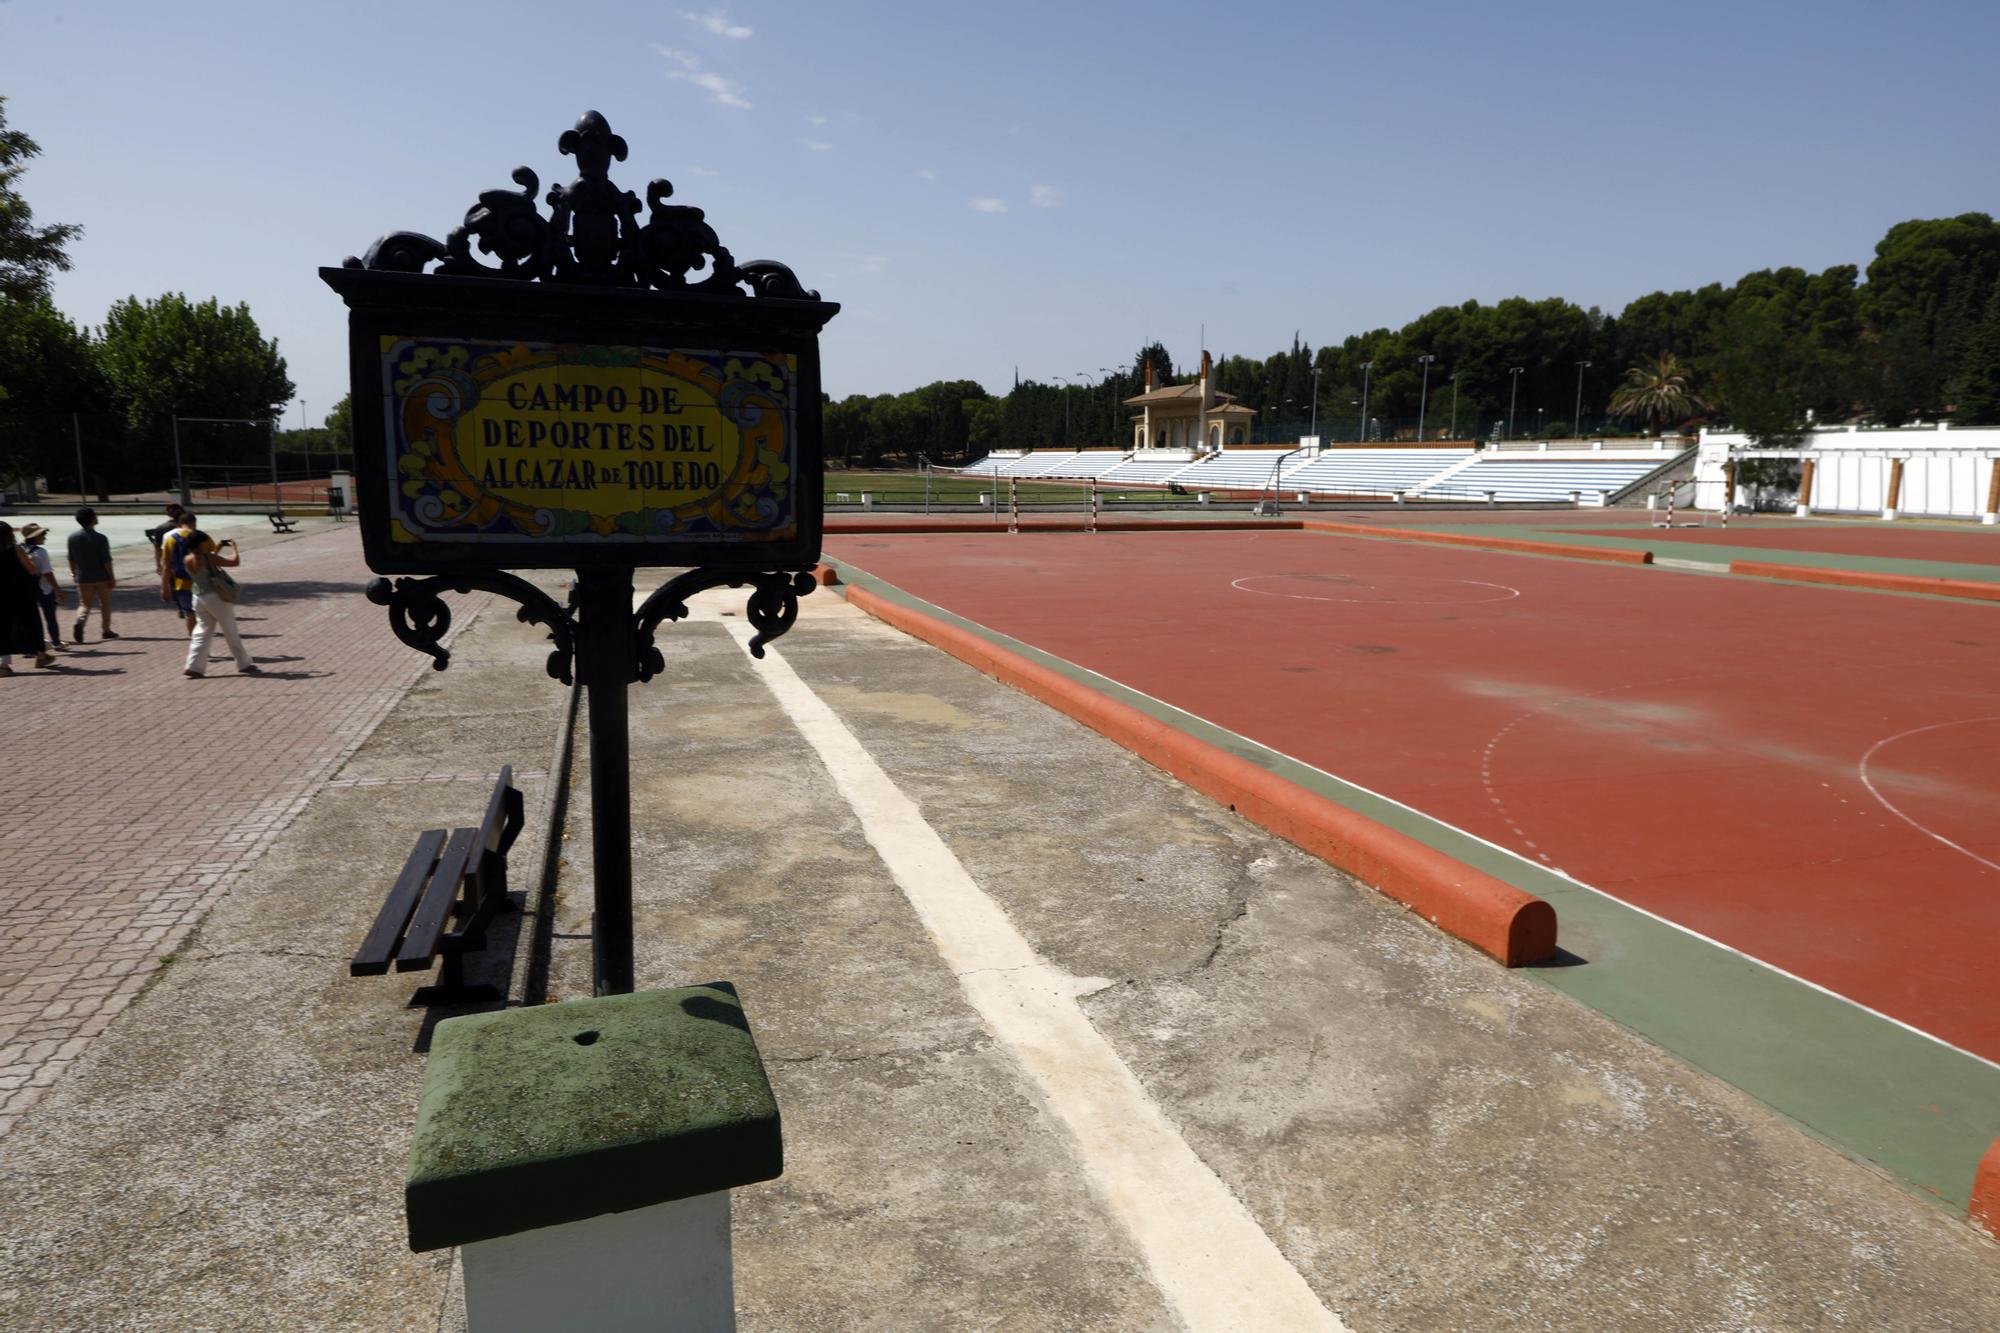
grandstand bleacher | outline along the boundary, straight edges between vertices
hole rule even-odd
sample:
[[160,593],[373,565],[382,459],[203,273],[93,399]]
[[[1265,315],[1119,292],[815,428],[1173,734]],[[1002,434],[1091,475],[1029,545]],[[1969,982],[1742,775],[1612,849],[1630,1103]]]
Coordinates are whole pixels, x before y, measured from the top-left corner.
[[1412,494],[1440,497],[1483,497],[1489,490],[1497,501],[1567,501],[1573,491],[1586,503],[1598,503],[1600,494],[1608,500],[1678,457],[1655,454],[1642,459],[1581,456],[1542,459],[1482,458],[1431,487],[1417,488]]
[[1315,458],[1303,459],[1284,473],[1281,487],[1287,491],[1329,494],[1387,495],[1399,491],[1411,491],[1445,469],[1472,456],[1474,450],[1467,448],[1443,449],[1341,449],[1325,451]]

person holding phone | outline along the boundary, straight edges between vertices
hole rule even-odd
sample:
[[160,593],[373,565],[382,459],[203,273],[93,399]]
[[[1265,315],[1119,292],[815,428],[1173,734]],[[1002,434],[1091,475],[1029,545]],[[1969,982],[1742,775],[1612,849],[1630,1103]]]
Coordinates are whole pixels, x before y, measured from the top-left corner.
[[192,602],[196,625],[191,638],[184,676],[198,679],[205,675],[211,642],[218,627],[233,655],[240,674],[259,674],[259,669],[245,647],[235,621],[234,606],[236,595],[234,580],[220,571],[240,566],[240,553],[233,539],[224,539],[219,547],[228,549],[225,556],[209,536],[191,525],[183,529],[178,539],[184,552],[183,564],[191,584]]

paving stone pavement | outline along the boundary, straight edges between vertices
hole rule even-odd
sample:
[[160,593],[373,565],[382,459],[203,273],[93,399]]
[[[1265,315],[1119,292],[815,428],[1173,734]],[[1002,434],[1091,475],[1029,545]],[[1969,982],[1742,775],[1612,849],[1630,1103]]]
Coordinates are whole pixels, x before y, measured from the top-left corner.
[[[186,636],[174,611],[160,603],[145,548],[119,548],[113,641],[102,641],[93,622],[81,648],[66,647],[57,670],[36,671],[17,659],[17,676],[0,680],[0,765],[15,796],[0,829],[0,1019],[0,1135],[4,1135],[129,1003],[236,876],[254,862],[381,721],[430,661],[393,638],[385,612],[360,595],[368,576],[355,526],[324,524],[288,538],[245,539],[239,626],[263,676],[239,676],[220,643],[204,680],[183,677]],[[451,597],[458,633],[489,598]],[[61,613],[65,636],[74,617],[74,599]]]

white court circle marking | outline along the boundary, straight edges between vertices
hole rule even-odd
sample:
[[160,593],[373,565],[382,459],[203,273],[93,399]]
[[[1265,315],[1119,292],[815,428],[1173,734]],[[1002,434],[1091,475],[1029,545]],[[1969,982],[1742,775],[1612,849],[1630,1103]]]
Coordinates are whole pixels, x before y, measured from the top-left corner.
[[[1258,595],[1336,603],[1390,605],[1469,605],[1498,602],[1520,597],[1522,591],[1509,585],[1466,579],[1449,579],[1394,575],[1381,576],[1391,580],[1428,584],[1446,583],[1498,590],[1501,595],[1462,598],[1340,597],[1276,591],[1244,586],[1256,580],[1287,579],[1309,581],[1317,576],[1306,574],[1275,573],[1246,576],[1233,580],[1230,585],[1233,589]],[[1356,587],[1375,588],[1377,583],[1357,579]]]
[[2000,721],[2000,716],[1987,716],[1931,724],[1907,730],[1879,740],[1864,754],[1857,767],[1858,777],[1869,793],[1890,812],[1920,832],[1988,868],[2000,873],[2000,866],[1930,828],[1904,811],[1886,797],[1875,785],[1868,773],[1869,762],[1882,747],[1915,735],[1951,727],[1975,725]]

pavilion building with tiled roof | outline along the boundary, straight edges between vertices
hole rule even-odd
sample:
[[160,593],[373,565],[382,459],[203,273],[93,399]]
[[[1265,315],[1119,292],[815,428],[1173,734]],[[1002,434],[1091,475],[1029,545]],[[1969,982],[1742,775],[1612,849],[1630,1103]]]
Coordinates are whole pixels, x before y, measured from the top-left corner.
[[1135,449],[1214,450],[1247,442],[1256,412],[1238,404],[1234,395],[1215,392],[1211,354],[1203,350],[1198,379],[1181,385],[1158,386],[1152,362],[1145,363],[1145,391],[1124,401],[1127,407],[1138,409],[1133,417]]

